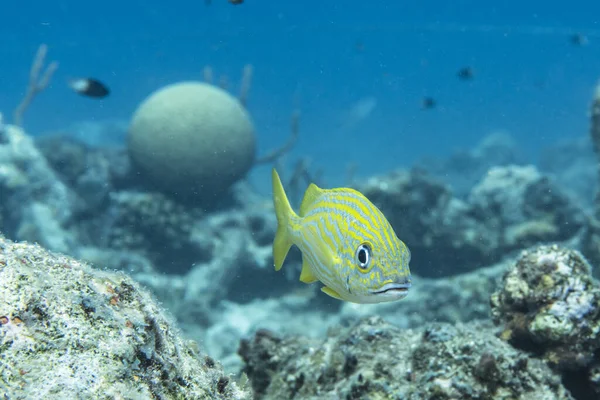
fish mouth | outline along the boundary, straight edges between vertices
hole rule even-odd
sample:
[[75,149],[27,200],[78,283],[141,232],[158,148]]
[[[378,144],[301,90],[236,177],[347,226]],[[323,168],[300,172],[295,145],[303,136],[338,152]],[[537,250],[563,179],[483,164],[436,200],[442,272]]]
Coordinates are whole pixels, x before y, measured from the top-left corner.
[[406,295],[412,285],[409,281],[406,283],[390,283],[386,284],[377,290],[373,290],[371,294],[380,295]]

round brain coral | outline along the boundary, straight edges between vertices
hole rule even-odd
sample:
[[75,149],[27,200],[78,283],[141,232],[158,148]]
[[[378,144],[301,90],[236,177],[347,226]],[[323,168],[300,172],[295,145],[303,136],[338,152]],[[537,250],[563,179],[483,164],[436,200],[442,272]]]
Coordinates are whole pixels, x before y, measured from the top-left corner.
[[153,93],[141,103],[133,115],[128,134],[128,146],[132,161],[138,171],[156,188],[180,198],[203,203],[212,203],[235,182],[244,177],[251,168],[254,162],[256,146],[253,125],[249,115],[239,101],[220,88],[200,82],[181,82],[164,87]]

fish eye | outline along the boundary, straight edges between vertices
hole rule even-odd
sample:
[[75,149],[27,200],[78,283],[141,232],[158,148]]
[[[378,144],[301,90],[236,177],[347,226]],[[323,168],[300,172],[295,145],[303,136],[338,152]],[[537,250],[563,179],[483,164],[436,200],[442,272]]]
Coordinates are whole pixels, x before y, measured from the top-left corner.
[[357,262],[360,269],[365,270],[369,267],[371,260],[371,249],[369,245],[365,243],[360,245],[357,249],[355,257]]

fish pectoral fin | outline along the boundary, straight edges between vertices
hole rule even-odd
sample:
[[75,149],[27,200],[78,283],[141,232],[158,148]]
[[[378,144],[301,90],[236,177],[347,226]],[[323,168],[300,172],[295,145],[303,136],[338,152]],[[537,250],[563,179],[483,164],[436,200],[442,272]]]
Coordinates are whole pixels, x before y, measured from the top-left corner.
[[305,260],[303,260],[301,273],[300,276],[300,280],[301,282],[309,284],[318,281],[318,279],[313,273],[308,262]]
[[337,292],[330,288],[326,286],[325,286],[321,288],[322,292],[323,292],[328,295],[339,300],[343,300],[339,294]]

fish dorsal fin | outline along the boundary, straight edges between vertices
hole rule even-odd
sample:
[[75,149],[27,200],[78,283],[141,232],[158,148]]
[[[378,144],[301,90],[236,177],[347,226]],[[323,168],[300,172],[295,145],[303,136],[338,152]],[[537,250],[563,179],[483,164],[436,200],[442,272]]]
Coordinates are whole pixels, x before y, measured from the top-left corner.
[[305,257],[304,256],[302,264],[302,268],[300,276],[300,280],[301,282],[309,284],[314,282],[318,280],[318,278],[314,275],[310,266],[310,265]]
[[299,213],[300,216],[305,216],[309,209],[311,205],[313,205],[317,198],[323,194],[323,190],[319,188],[315,183],[311,183],[305,192],[300,208]]

